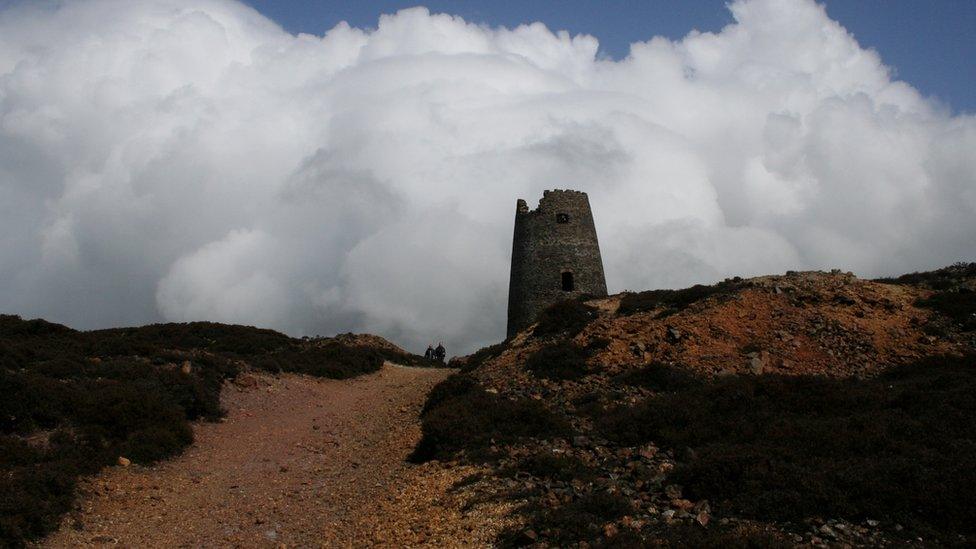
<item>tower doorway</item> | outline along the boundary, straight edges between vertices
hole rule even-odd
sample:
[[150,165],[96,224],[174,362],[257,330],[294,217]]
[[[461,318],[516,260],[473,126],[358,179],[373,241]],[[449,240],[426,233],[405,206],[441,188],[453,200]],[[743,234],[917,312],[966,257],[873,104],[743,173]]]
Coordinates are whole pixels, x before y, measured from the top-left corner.
[[568,292],[574,291],[575,288],[574,283],[574,277],[572,272],[563,272],[561,275],[561,286],[563,291]]

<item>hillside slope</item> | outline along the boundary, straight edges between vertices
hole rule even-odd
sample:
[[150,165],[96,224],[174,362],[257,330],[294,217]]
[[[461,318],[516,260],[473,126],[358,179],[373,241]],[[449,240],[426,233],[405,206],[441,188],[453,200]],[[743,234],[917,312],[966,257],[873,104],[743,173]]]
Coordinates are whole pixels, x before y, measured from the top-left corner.
[[961,264],[937,271],[878,281],[861,280],[846,272],[809,272],[726,281],[713,286],[623,294],[599,300],[558,303],[540,315],[539,323],[507,341],[454,361],[464,372],[434,389],[424,413],[424,435],[414,458],[451,460],[488,467],[492,478],[477,487],[498,503],[521,502],[520,525],[499,540],[512,545],[696,545],[889,544],[972,543],[976,510],[968,491],[976,481],[976,264]]

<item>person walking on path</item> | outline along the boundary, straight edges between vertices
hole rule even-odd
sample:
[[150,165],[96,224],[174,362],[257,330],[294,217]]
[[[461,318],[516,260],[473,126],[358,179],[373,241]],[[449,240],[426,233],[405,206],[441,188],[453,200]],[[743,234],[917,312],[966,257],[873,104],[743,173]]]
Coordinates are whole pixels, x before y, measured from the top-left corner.
[[435,358],[442,363],[444,362],[446,355],[446,350],[442,343],[439,343],[436,349],[434,350]]

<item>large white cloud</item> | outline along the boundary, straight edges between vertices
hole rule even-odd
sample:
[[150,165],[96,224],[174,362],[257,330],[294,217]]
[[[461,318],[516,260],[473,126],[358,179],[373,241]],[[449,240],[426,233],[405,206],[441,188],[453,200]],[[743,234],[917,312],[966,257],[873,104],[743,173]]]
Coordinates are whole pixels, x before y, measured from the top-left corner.
[[291,35],[243,4],[225,0],[94,0],[18,4],[0,12],[0,309],[88,328],[163,320],[211,319],[276,327],[297,335],[353,330],[379,332],[415,349],[438,338],[459,352],[502,337],[515,198],[534,202],[547,187],[588,190],[593,205],[611,291],[680,285],[792,269],[839,267],[870,276],[931,267],[974,257],[976,210],[976,118],[952,115],[892,77],[876,52],[864,49],[811,0],[743,0],[730,5],[736,22],[716,34],[692,32],[679,41],[648,37],[620,61],[600,59],[595,38],[551,31],[539,23],[514,29],[488,28],[418,8],[380,17],[376,30],[339,25],[323,36]]

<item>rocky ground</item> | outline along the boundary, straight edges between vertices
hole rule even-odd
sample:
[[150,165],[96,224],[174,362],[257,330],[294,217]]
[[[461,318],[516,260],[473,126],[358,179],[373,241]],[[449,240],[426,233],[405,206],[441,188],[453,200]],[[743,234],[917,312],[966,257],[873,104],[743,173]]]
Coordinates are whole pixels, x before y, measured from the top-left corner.
[[447,468],[436,463],[414,466],[405,461],[419,437],[418,413],[430,388],[452,371],[443,369],[412,368],[386,364],[380,372],[349,380],[335,381],[296,375],[243,374],[223,391],[222,403],[229,413],[221,422],[194,425],[195,443],[180,457],[151,466],[118,466],[83,481],[80,502],[57,531],[39,545],[50,547],[119,545],[129,547],[163,546],[174,547],[225,546],[267,547],[350,546],[378,545],[401,546],[428,543],[447,545],[487,543],[506,524],[498,505],[482,512],[472,498],[452,494],[453,486],[478,471],[472,467]]

